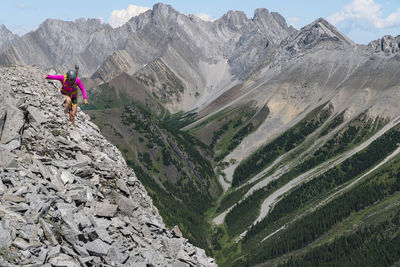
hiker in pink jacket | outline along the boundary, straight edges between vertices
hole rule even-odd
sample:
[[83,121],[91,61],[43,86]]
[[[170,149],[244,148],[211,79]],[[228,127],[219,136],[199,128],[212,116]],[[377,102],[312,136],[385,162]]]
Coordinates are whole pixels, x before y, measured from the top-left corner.
[[76,116],[78,101],[77,103],[78,91],[78,86],[82,93],[84,100],[84,104],[86,105],[88,104],[86,92],[79,78],[77,78],[77,71],[70,70],[64,75],[45,75],[44,77],[47,79],[60,81],[62,84],[61,92],[65,97],[65,113],[69,112],[71,124],[75,126],[74,122],[75,114]]

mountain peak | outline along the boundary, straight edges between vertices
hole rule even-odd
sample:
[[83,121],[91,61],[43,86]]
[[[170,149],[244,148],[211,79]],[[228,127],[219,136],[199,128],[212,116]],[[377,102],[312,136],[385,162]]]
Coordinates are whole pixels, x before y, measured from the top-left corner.
[[317,19],[312,23],[310,24],[322,24],[329,27],[333,27],[327,20],[322,17],[321,17]]
[[254,17],[263,16],[267,16],[271,13],[267,10],[269,9],[263,8],[259,8],[255,9],[254,13]]
[[10,45],[19,38],[19,36],[14,34],[9,30],[4,26],[6,25],[0,25],[0,53],[4,51]]
[[3,35],[7,34],[8,35],[14,35],[6,26],[2,24],[1,26],[0,24],[0,34]]
[[265,8],[257,8],[254,13],[253,21],[258,28],[259,29],[266,34],[268,40],[273,43],[278,44],[283,40],[292,34],[292,30],[288,27],[285,19],[278,13],[274,12],[270,12]]
[[95,18],[85,18],[81,17],[83,18],[79,18],[75,20],[75,23],[87,23],[93,25],[102,25],[103,23],[101,19]]
[[301,30],[306,29],[315,28],[324,27],[330,30],[331,31],[337,31],[337,29],[325,19],[321,17],[311,23],[303,27]]
[[245,25],[248,23],[248,19],[246,15],[243,11],[237,11],[229,10],[228,12],[221,17],[218,21],[220,21],[224,24],[225,24],[230,28],[236,31],[236,30],[240,29]]
[[248,19],[246,15],[243,11],[230,10],[225,14],[221,17],[230,20],[234,20],[239,21],[237,20],[243,21]]
[[318,29],[317,31],[329,38],[335,39],[337,38],[342,42],[349,45],[354,45],[355,43],[340,32],[337,30],[338,29],[326,20],[324,18],[320,17],[312,23],[302,28],[305,29]]
[[108,24],[104,23],[99,19],[92,18],[88,19],[84,18],[79,18],[74,21],[66,21],[58,19],[47,19],[42,23],[39,25],[39,29],[44,29],[52,31],[56,31],[60,30],[71,31],[78,30],[91,32],[95,32],[101,29],[108,28],[112,29],[110,28],[112,27]]
[[149,18],[146,12],[141,16],[138,17],[145,20],[144,21],[150,22],[147,20],[150,19],[157,26],[163,28],[163,29],[168,31],[169,28],[173,27],[172,25],[176,23],[176,19],[181,14],[172,7],[172,6],[166,4],[160,3],[156,3],[153,7],[150,14],[151,14]]
[[1,24],[0,27],[0,31],[4,31],[9,30],[4,26],[6,25]]
[[292,53],[301,50],[309,49],[314,47],[323,43],[327,47],[332,46],[336,47],[345,46],[354,46],[355,43],[337,30],[333,25],[323,18],[319,18],[311,23],[303,27],[293,39],[289,43],[289,45],[285,48]]
[[153,5],[153,9],[152,10],[153,14],[159,14],[165,16],[167,16],[172,13],[178,13],[178,11],[177,11],[170,5],[162,3],[157,3]]
[[158,3],[157,3],[153,5],[153,9],[168,9],[166,10],[170,9],[173,9],[171,5],[165,4],[160,2]]

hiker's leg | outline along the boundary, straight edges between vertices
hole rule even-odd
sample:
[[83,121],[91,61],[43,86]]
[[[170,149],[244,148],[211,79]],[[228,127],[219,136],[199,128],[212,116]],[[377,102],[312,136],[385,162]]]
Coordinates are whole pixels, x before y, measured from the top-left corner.
[[66,95],[64,95],[65,99],[65,112],[68,113],[71,102],[71,97],[70,97]]
[[73,125],[75,125],[74,122],[75,117],[77,110],[77,104],[74,104],[72,107],[71,111],[70,112],[70,121],[71,121]]

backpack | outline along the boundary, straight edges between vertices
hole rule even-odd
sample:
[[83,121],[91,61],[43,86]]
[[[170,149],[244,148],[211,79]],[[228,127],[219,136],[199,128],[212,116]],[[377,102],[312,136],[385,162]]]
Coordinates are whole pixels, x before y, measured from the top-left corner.
[[72,85],[72,87],[76,90],[72,92],[68,92],[64,90],[64,86],[67,79],[67,75],[65,73],[64,78],[62,82],[62,87],[63,85],[62,91],[64,91],[66,93],[71,94],[72,97],[76,97],[78,94],[78,89],[76,83],[76,79],[75,81]]

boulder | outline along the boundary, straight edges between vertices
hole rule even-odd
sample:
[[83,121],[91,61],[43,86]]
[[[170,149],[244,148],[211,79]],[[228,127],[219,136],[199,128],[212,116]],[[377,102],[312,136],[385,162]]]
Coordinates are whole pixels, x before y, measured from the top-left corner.
[[105,256],[107,255],[109,250],[112,247],[101,240],[99,239],[97,239],[93,241],[85,244],[84,246],[87,251],[88,251],[90,255],[97,256]]
[[117,205],[110,204],[103,202],[94,202],[92,207],[93,207],[95,215],[99,216],[100,217],[112,217],[116,214],[118,207]]
[[[6,117],[5,121],[3,125],[3,129],[1,133],[1,136],[0,143],[5,145],[11,142],[12,141],[17,141],[16,146],[9,150],[10,151],[20,146],[20,132],[22,127],[24,123],[24,115],[22,111],[15,107],[8,107],[6,113]],[[6,147],[7,149],[7,146],[3,146]]]

